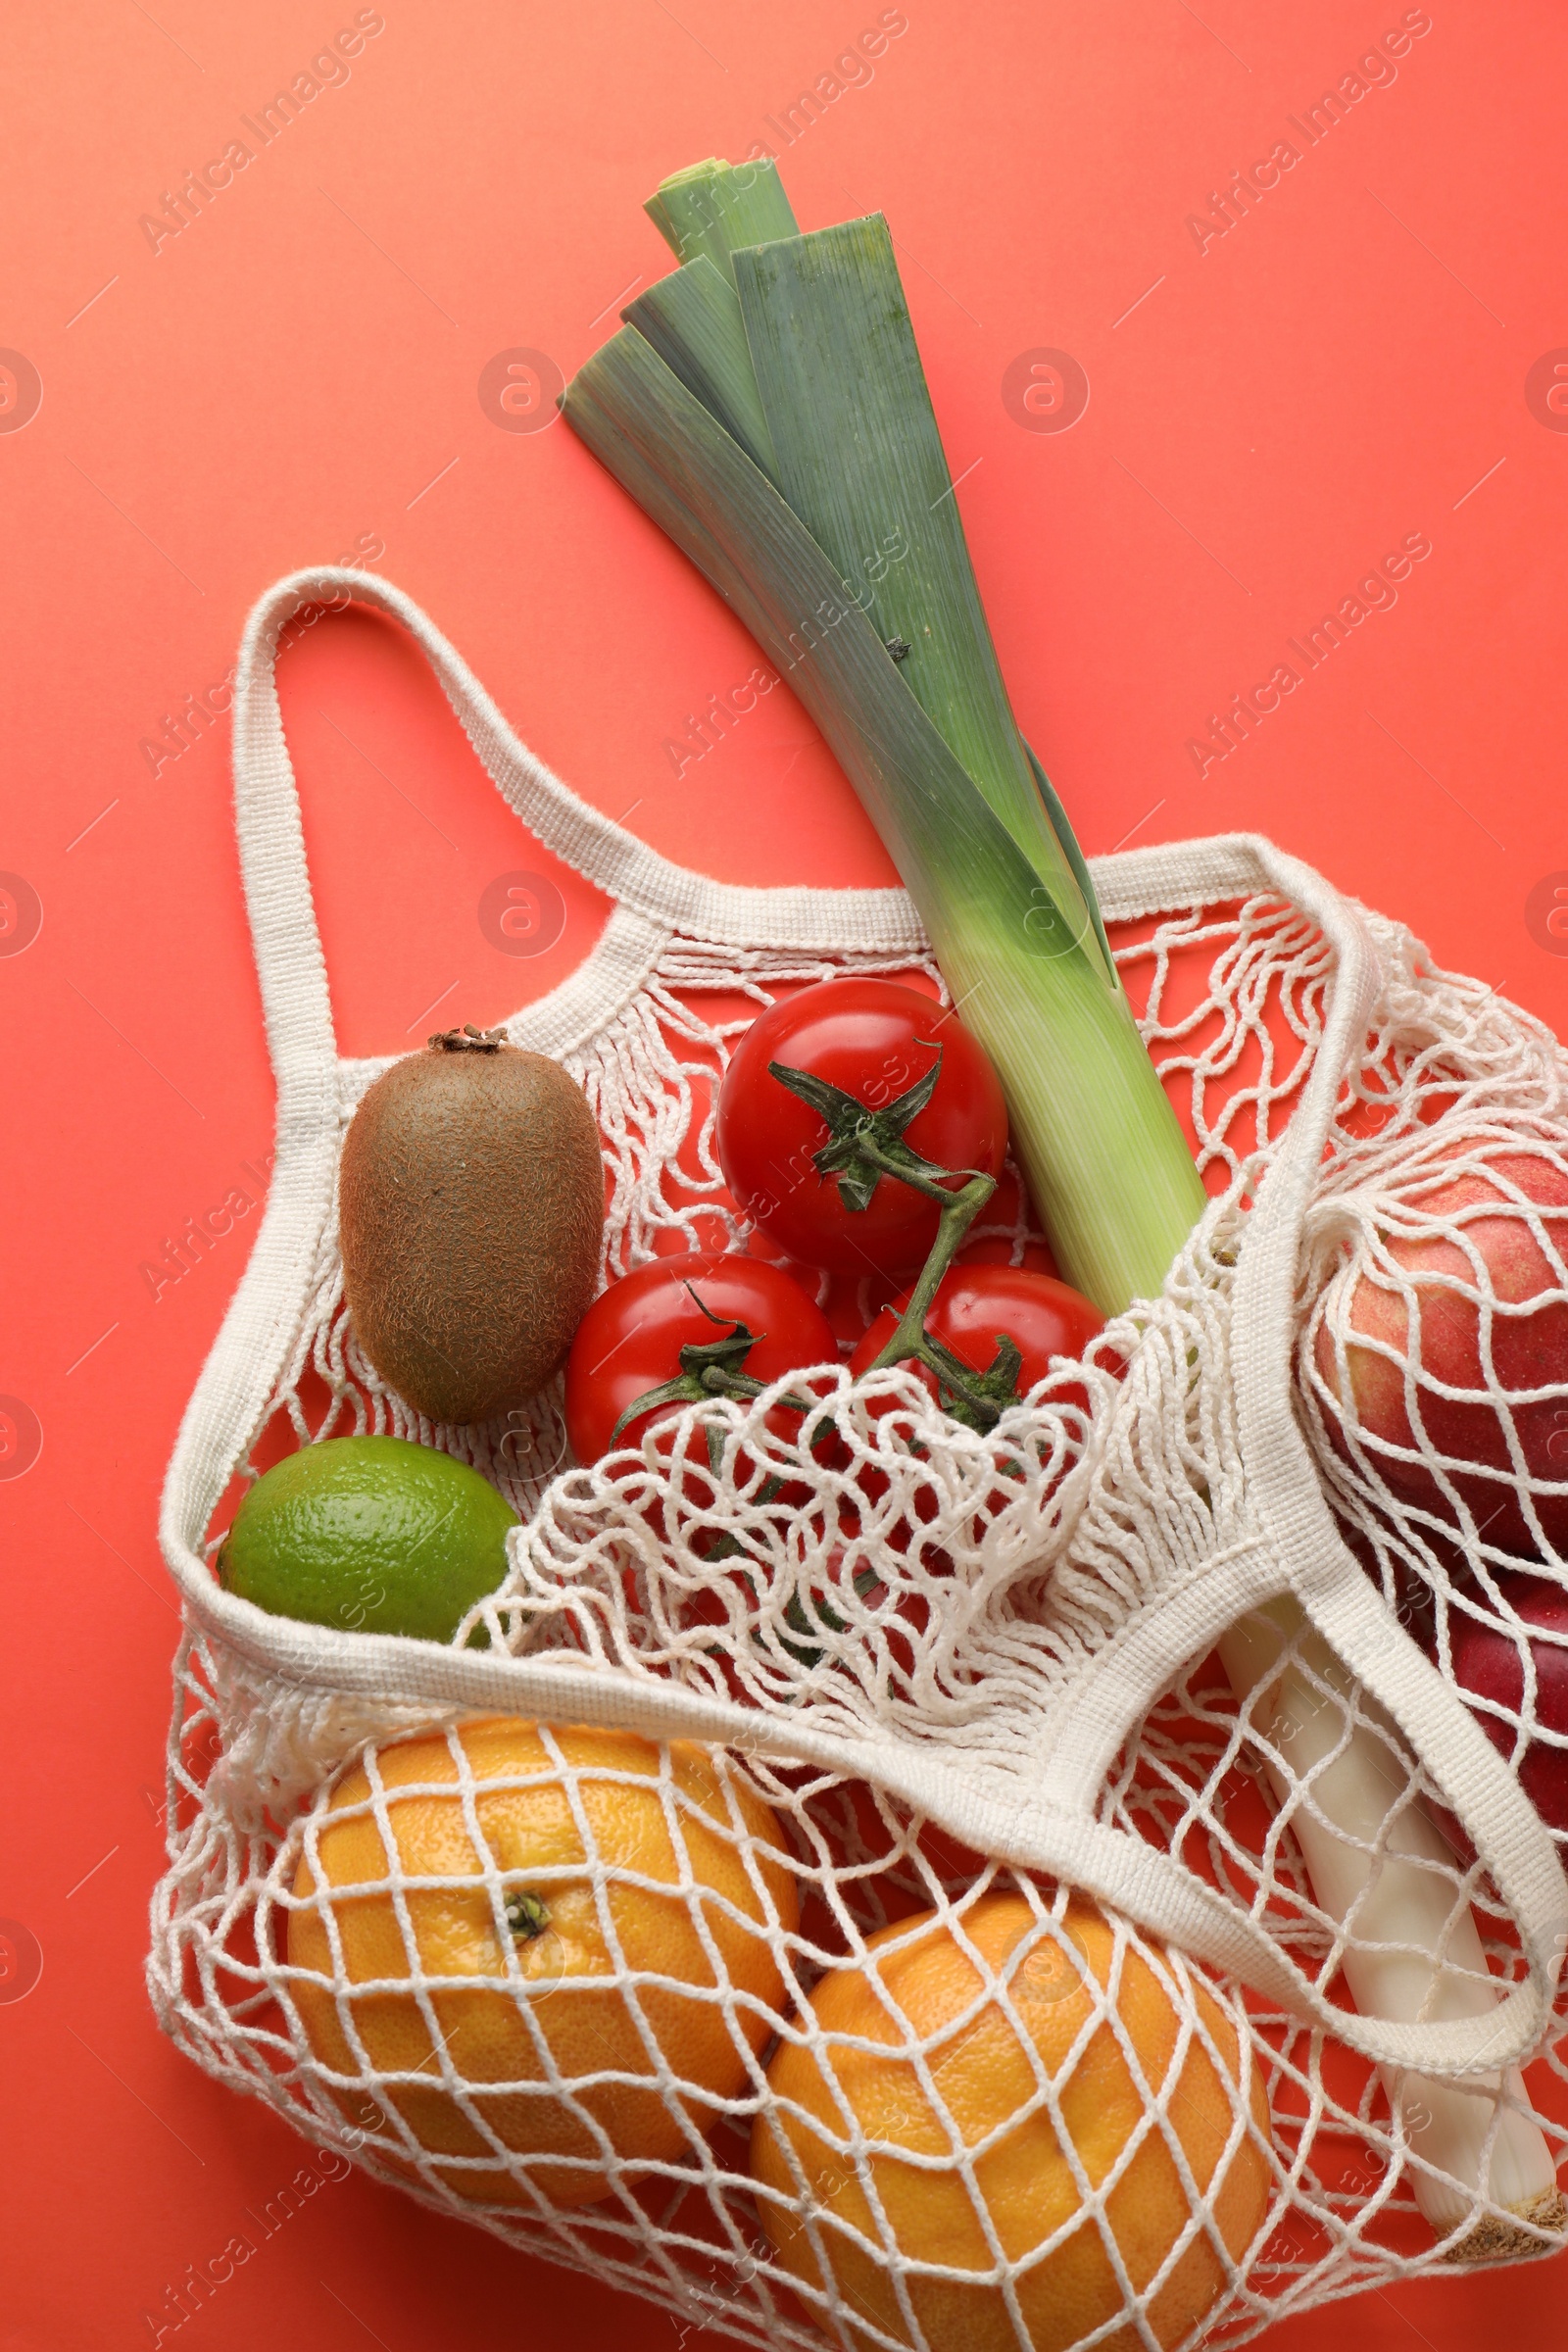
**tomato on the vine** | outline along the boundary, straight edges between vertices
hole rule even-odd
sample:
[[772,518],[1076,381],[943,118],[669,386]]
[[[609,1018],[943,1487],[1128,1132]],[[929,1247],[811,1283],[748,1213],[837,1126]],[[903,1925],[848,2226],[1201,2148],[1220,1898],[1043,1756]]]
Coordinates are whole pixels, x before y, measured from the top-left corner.
[[[940,1205],[891,1175],[873,1176],[868,1198],[852,1207],[856,1179],[820,1173],[813,1161],[834,1139],[825,1115],[769,1071],[775,1063],[856,1100],[869,1119],[882,1117],[909,1150],[939,1170],[998,1176],[1005,1153],[1008,1127],[1001,1086],[987,1056],[951,1009],[914,991],[874,977],[848,977],[816,985],[771,1007],[747,1030],[733,1055],[719,1096],[715,1142],[725,1180],[738,1204],[774,1245],[792,1257],[838,1273],[898,1275],[918,1269],[936,1236]],[[929,1100],[920,1103],[916,1090],[937,1071]]]
[[[565,1367],[565,1419],[570,1446],[579,1463],[588,1464],[614,1446],[637,1446],[654,1420],[680,1409],[675,1403],[650,1409],[615,1434],[618,1420],[639,1398],[679,1379],[682,1348],[710,1348],[738,1324],[752,1337],[739,1367],[748,1379],[767,1385],[802,1367],[837,1363],[837,1344],[825,1316],[798,1284],[776,1264],[733,1253],[704,1252],[661,1257],[611,1285],[590,1307],[573,1340]],[[781,1407],[775,1418],[780,1434],[794,1435],[802,1419]]]
[[[955,1263],[959,1266],[995,1265],[1009,1266],[1013,1264],[1013,1242],[1010,1235],[1001,1234],[966,1242],[957,1252]],[[1024,1243],[1021,1263],[1025,1270],[1055,1280],[1060,1280],[1059,1271],[1050,1248],[1043,1240],[1029,1239]]]
[[[1089,1299],[1057,1279],[1021,1267],[981,1263],[954,1265],[938,1287],[925,1320],[928,1336],[979,1376],[991,1372],[1002,1343],[1009,1341],[1019,1359],[1011,1386],[1019,1396],[1047,1376],[1054,1358],[1077,1358],[1103,1327],[1104,1318]],[[892,1338],[909,1294],[906,1292],[878,1314],[853,1353],[850,1369],[857,1376],[866,1372]],[[938,1375],[922,1362],[915,1367],[934,1396],[939,1393]]]

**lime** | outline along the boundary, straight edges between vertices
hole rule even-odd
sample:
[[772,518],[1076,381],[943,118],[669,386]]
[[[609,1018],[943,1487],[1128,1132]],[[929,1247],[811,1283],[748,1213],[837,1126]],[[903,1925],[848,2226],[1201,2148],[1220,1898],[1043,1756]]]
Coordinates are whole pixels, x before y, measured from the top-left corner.
[[448,1642],[472,1603],[496,1588],[506,1571],[505,1539],[517,1517],[479,1473],[439,1450],[387,1436],[358,1436],[308,1446],[268,1470],[243,1498],[218,1558],[223,1587],[271,1613],[337,1628]]

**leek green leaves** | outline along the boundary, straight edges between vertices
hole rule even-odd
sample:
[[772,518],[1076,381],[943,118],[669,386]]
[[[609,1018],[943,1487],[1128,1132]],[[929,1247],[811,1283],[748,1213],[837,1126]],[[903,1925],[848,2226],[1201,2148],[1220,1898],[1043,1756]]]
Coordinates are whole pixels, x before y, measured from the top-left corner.
[[962,1019],[993,1056],[1007,1100],[1014,1148],[1063,1274],[1108,1313],[1156,1291],[1203,1204],[1203,1190],[1118,983],[1085,863],[1054,791],[1019,733],[992,645],[887,228],[880,215],[802,236],[772,166],[707,163],[666,181],[647,208],[683,266],[629,307],[624,327],[577,372],[561,403],[567,422],[735,610],[816,721],[871,816],[916,905]]

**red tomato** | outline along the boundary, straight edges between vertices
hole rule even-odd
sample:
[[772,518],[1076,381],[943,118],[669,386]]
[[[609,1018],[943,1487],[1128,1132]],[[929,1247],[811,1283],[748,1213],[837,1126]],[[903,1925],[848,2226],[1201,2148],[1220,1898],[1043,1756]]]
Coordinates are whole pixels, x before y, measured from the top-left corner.
[[988,1058],[952,1012],[917,992],[875,978],[844,978],[808,988],[761,1015],[742,1037],[722,1085],[715,1139],[725,1180],[737,1202],[776,1247],[804,1262],[848,1274],[896,1274],[919,1268],[936,1235],[938,1206],[894,1178],[883,1176],[864,1210],[846,1208],[835,1178],[818,1176],[812,1157],[830,1139],[825,1119],[768,1073],[770,1061],[805,1071],[856,1098],[870,1112],[884,1111],[930,1071],[941,1050],[942,1068],[932,1099],[904,1131],[910,1148],[941,1168],[1001,1173],[1008,1131],[1001,1087]]
[[[940,1283],[926,1319],[927,1332],[977,1372],[988,1372],[996,1356],[998,1339],[1004,1335],[1016,1345],[1022,1359],[1016,1385],[1020,1396],[1048,1374],[1053,1357],[1078,1358],[1105,1322],[1091,1301],[1059,1280],[1022,1268],[983,1263],[954,1266]],[[907,1290],[877,1316],[852,1355],[851,1371],[858,1376],[867,1370],[891,1338],[908,1295]],[[920,1375],[936,1395],[936,1376],[923,1366]]]
[[[998,1235],[966,1243],[958,1250],[955,1263],[961,1267],[985,1264],[1008,1266],[1012,1263],[1012,1239],[1005,1235]],[[1021,1263],[1028,1271],[1059,1281],[1059,1271],[1049,1246],[1042,1241],[1026,1240]]]
[[[659,1258],[611,1285],[590,1307],[575,1335],[565,1367],[565,1414],[568,1437],[578,1463],[588,1464],[609,1450],[618,1417],[643,1395],[680,1376],[679,1350],[689,1344],[705,1346],[725,1336],[722,1326],[743,1322],[756,1340],[743,1367],[745,1375],[766,1385],[799,1368],[838,1361],[837,1344],[825,1317],[795,1281],[777,1265],[734,1253],[696,1253]],[[630,1421],[614,1442],[617,1446],[637,1446],[656,1412]],[[798,1417],[780,1413],[779,1426],[793,1434]]]

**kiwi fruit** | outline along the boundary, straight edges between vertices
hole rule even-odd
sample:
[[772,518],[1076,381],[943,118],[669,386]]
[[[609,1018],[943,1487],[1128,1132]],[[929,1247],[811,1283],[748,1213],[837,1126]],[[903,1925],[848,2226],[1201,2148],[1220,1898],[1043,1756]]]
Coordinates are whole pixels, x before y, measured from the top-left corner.
[[559,1368],[595,1291],[604,1216],[604,1179],[597,1126],[583,1094],[555,1060],[506,1044],[502,1033],[466,1028],[445,1033],[391,1066],[366,1091],[347,1133],[341,1161],[339,1225],[346,1298],[360,1345],[378,1376],[428,1420],[459,1425],[489,1421],[532,1397]]

